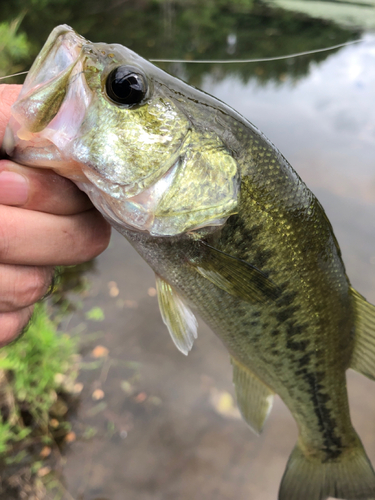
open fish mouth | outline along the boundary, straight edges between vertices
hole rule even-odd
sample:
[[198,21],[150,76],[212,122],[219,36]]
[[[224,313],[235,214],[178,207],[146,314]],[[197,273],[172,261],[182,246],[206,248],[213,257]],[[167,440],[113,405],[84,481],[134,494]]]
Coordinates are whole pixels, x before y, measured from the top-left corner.
[[64,24],[54,29],[30,70],[17,101],[12,108],[12,115],[5,134],[2,148],[6,153],[20,163],[31,166],[54,168],[59,166],[64,160],[62,152],[65,146],[76,137],[90,103],[91,95],[84,78],[83,71],[83,48],[87,41]]
[[68,25],[62,25],[57,27],[52,31],[40,53],[32,66],[24,83],[20,96],[21,97],[29,93],[30,90],[51,81],[58,77],[74,63],[78,60],[83,45],[88,42],[82,37],[76,33]]

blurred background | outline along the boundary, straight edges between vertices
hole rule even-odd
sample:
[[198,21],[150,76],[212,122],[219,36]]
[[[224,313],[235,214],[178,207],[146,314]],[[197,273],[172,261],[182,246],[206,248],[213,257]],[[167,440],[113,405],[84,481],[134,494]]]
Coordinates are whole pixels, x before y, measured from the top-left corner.
[[[234,402],[231,369],[227,352],[211,331],[200,321],[198,340],[187,358],[176,350],[159,315],[153,273],[120,234],[114,232],[109,249],[87,267],[63,270],[56,293],[40,313],[43,323],[24,337],[17,350],[10,345],[0,356],[0,450],[5,458],[1,469],[0,500],[34,499],[101,500],[275,500],[286,462],[297,437],[296,424],[283,404],[278,398],[261,437],[255,437],[240,418]],[[219,98],[241,113],[269,137],[321,201],[334,227],[352,285],[375,304],[375,1],[271,0],[267,2],[252,0],[105,0],[15,0],[0,4],[0,76],[28,69],[53,27],[66,22],[89,40],[122,43],[146,58],[192,60],[251,59],[268,58],[322,48],[360,39],[359,43],[327,52],[269,62],[221,64],[158,63],[163,69]],[[351,371],[348,376],[352,418],[371,459],[375,464],[375,384]],[[35,373],[46,374],[45,358],[58,360],[44,386],[37,389],[37,381],[28,379],[31,363],[35,361]],[[39,335],[51,317],[50,334]],[[12,81],[22,83],[23,76]]]

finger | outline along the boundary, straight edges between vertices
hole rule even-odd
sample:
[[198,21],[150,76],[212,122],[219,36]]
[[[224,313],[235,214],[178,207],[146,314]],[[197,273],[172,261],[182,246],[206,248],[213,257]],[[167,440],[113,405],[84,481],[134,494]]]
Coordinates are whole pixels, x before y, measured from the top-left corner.
[[0,313],[11,312],[24,308],[33,304],[43,297],[47,292],[53,279],[54,268],[50,266],[24,266],[6,265],[0,264]]
[[60,265],[71,265],[81,263],[91,259],[99,254],[108,246],[110,235],[110,226],[95,208],[79,214],[67,216],[60,216],[0,205],[0,262],[4,264],[53,266]]
[[25,167],[8,160],[0,160],[0,204],[15,206],[37,211],[46,212],[58,215],[68,215],[78,213],[92,208],[92,204],[87,196],[81,191],[77,187],[74,183],[67,179],[62,177],[50,170]]
[[15,340],[22,332],[29,322],[32,315],[33,310],[33,306],[32,306],[16,311],[17,312],[0,313],[0,348],[11,342]]
[[0,87],[0,145],[2,142],[6,127],[10,117],[12,104],[15,102],[22,87],[21,85],[17,85],[1,84]]

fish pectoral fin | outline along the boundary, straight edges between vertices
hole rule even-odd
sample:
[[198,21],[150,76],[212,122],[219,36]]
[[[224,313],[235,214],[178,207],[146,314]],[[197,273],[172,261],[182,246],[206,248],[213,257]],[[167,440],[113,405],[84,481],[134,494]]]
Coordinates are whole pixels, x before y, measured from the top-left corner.
[[350,368],[364,375],[373,380],[375,380],[375,306],[366,301],[366,299],[353,288],[350,288],[351,294],[354,301],[355,321],[355,336],[354,347],[350,364]]
[[168,329],[173,341],[178,349],[186,356],[191,349],[194,341],[197,337],[197,321],[191,310],[173,287],[159,276],[155,274],[156,280],[156,286],[159,305],[162,318]]
[[198,273],[226,292],[245,301],[252,302],[264,302],[268,300],[276,299],[280,294],[280,288],[274,283],[263,273],[255,267],[248,263],[240,259],[231,256],[201,241],[205,248],[204,256],[197,262],[192,262]]
[[274,392],[249,370],[231,356],[231,362],[233,366],[233,379],[238,407],[244,419],[253,431],[259,435],[268,416],[272,408],[273,402]]

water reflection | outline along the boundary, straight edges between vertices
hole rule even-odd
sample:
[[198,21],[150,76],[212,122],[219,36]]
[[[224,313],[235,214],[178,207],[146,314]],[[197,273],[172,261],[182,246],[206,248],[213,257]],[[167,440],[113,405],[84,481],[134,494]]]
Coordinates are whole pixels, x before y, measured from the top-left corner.
[[342,196],[375,204],[375,171],[374,167],[375,109],[371,104],[375,96],[375,35],[367,35],[360,44],[343,48],[336,54],[330,54],[321,65],[312,64],[309,76],[296,82],[290,76],[277,86],[272,83],[262,86],[254,79],[245,85],[238,77],[228,77],[218,84],[212,76],[205,79],[203,88],[241,112],[247,118],[254,123],[278,146],[282,144],[282,152],[296,168],[303,179],[311,188],[325,186],[333,193]]
[[[158,2],[147,0],[134,2],[124,1],[60,0],[58,10],[53,0],[35,1],[31,10],[28,0],[18,0],[11,3],[7,2],[0,5],[0,18],[11,20],[23,11],[27,12],[20,28],[26,33],[31,45],[29,60],[24,62],[26,70],[54,26],[64,23],[70,24],[80,33],[93,41],[104,41],[124,44],[146,58],[187,59],[210,59],[217,60],[225,58],[245,59],[271,57],[317,49],[349,41],[359,36],[360,29],[344,29],[333,22],[314,19],[304,15],[271,7],[261,2],[249,0],[199,2],[195,0],[188,2],[167,0]],[[181,76],[191,84],[199,86],[203,78],[209,73],[219,80],[230,74],[236,74],[244,83],[254,76],[261,82],[284,80],[287,74],[296,79],[306,74],[311,61],[323,61],[328,56],[325,52],[313,56],[269,63],[252,65],[236,64],[223,66],[215,65],[161,65],[164,69]]]
[[371,0],[365,0],[360,2],[354,1],[337,2],[336,0],[326,0],[318,2],[314,0],[270,0],[271,4],[290,10],[306,14],[314,18],[325,19],[347,27],[359,26],[366,30],[375,30],[375,3]]

